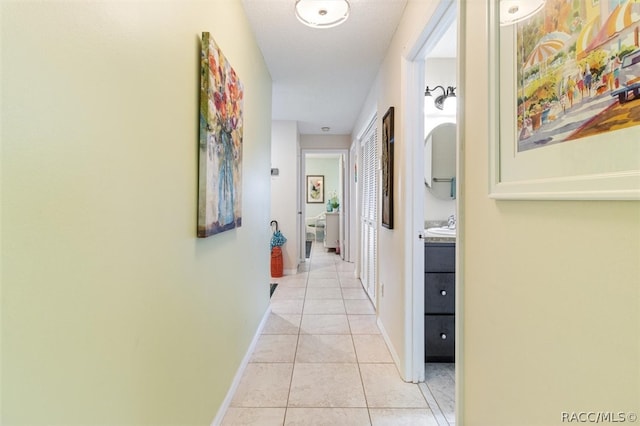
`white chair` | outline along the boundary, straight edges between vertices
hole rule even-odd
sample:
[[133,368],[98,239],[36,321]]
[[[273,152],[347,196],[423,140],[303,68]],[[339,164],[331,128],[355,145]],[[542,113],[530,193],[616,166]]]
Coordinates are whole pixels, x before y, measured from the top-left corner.
[[[314,239],[312,240],[318,241],[320,235],[324,236],[324,232],[326,220],[325,212],[323,212],[313,217],[308,217],[305,219],[307,239],[308,240]],[[311,233],[311,238],[309,237]]]

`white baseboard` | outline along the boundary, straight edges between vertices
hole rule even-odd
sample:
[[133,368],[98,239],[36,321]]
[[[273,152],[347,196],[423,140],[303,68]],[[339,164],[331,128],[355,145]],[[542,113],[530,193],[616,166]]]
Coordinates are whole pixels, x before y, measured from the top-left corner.
[[229,407],[252,355],[262,331],[271,312],[271,305],[269,304],[265,313],[261,321],[242,361],[236,373],[229,389],[211,425],[212,426],[219,426],[221,423]]
[[383,338],[391,354],[392,358],[401,377],[406,383],[408,378],[404,377],[403,371],[401,367],[400,359],[396,351],[394,346],[393,346],[389,337],[379,317],[377,319],[377,324],[381,332]]

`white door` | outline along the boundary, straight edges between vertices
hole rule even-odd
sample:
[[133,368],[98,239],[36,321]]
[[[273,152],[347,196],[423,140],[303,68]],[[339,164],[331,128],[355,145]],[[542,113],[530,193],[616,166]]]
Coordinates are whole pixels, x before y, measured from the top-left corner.
[[376,304],[376,285],[377,235],[377,210],[378,202],[377,155],[377,136],[376,119],[374,119],[361,140],[362,148],[362,178],[361,219],[361,279],[364,287],[375,306]]

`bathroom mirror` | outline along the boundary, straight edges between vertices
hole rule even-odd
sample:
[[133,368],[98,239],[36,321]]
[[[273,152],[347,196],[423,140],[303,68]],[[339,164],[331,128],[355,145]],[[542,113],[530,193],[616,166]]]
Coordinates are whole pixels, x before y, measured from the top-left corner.
[[456,167],[456,125],[453,123],[444,123],[435,127],[426,137],[424,145],[425,184],[433,195],[439,199],[448,200],[456,199],[455,189],[456,185],[455,179]]

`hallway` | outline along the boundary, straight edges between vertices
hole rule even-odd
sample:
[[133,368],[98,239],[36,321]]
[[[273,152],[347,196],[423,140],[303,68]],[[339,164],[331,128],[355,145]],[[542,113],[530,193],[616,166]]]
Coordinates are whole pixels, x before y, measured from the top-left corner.
[[320,243],[313,243],[311,258],[306,264],[307,271],[277,279],[278,284],[271,301],[272,310],[222,424],[227,425],[424,425],[443,426],[448,424],[426,385],[407,384],[401,380],[391,356],[376,324],[375,312],[359,281],[353,278],[353,264],[344,262],[333,252],[326,252]]

